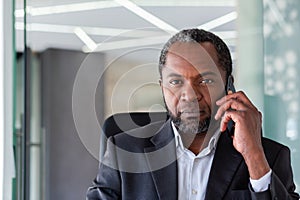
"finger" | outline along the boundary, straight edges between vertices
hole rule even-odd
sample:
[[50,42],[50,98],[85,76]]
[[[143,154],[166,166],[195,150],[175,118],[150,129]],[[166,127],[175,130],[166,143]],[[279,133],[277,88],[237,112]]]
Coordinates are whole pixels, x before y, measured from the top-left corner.
[[229,94],[223,97],[216,102],[217,105],[220,105],[229,100],[234,99],[243,103],[249,106],[254,107],[254,106],[251,102],[249,98],[246,96],[244,92],[240,91],[238,92]]
[[232,118],[231,116],[233,112],[234,111],[226,111],[221,120],[220,125],[220,131],[223,132],[227,129],[227,126],[229,122]]
[[232,99],[241,99],[242,97],[242,96],[241,92],[235,92],[237,93],[233,93],[227,94],[228,95],[222,97],[222,98],[217,101],[216,100],[217,105],[220,105],[226,102],[227,101],[228,101]]
[[220,119],[221,117],[226,111],[234,109],[233,110],[243,111],[247,109],[247,106],[246,106],[242,103],[236,100],[236,99],[232,99],[226,102],[221,105],[220,106],[218,109],[216,114],[215,117],[216,120]]

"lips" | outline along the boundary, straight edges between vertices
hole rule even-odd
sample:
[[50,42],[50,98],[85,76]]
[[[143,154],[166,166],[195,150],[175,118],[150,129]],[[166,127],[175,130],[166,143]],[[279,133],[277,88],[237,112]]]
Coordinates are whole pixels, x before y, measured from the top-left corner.
[[195,118],[200,116],[200,113],[199,112],[195,113],[197,112],[183,112],[182,114],[181,112],[181,117],[191,118]]
[[178,110],[179,112],[179,116],[185,118],[198,118],[206,116],[206,112],[207,114],[205,107],[202,107],[202,109],[198,103],[190,103],[188,104],[181,104]]
[[197,118],[204,114],[204,111],[200,111],[196,109],[194,110],[185,110],[181,112],[180,111],[180,116],[183,117],[193,117],[193,118],[197,117]]

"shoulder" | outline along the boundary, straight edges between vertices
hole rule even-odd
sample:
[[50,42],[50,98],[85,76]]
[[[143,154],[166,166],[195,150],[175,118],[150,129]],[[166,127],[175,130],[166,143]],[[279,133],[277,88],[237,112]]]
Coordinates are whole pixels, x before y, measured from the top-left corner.
[[125,150],[132,151],[130,152],[135,152],[144,151],[144,148],[146,148],[152,145],[151,138],[156,135],[160,130],[164,129],[164,127],[168,125],[168,121],[158,121],[135,129],[124,132],[117,134],[111,138],[110,138],[115,145]]
[[286,150],[290,149],[286,146],[278,142],[268,138],[263,137],[262,139],[262,143],[265,150],[268,151],[278,151],[284,149],[288,149]]
[[280,143],[270,139],[266,138],[262,138],[262,143],[264,150],[266,156],[268,161],[270,162],[274,161],[279,157],[289,157],[290,155],[290,149],[286,146]]

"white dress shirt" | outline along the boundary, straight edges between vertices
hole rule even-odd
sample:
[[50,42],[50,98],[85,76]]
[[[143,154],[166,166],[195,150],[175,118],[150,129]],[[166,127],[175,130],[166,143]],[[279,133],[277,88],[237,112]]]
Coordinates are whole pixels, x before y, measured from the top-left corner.
[[[181,137],[172,121],[172,126],[175,137],[177,158],[178,168],[178,199],[183,200],[187,199],[188,200],[204,200],[211,167],[215,152],[215,151],[220,134],[221,134],[218,129],[211,138],[207,146],[197,155],[192,152],[183,146]],[[251,185],[254,191],[258,192],[267,190],[271,180],[271,171],[258,180],[254,180],[250,179]]]

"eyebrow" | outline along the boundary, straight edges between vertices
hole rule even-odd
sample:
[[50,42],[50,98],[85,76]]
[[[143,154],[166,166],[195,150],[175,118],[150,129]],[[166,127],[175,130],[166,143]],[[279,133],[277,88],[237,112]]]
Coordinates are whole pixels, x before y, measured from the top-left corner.
[[202,77],[210,75],[215,75],[213,76],[217,75],[217,73],[210,71],[206,72],[205,72],[201,74],[198,75]]
[[[199,78],[204,77],[210,75],[214,75],[215,77],[216,73],[215,72],[207,71],[209,72],[205,72],[201,74],[199,74],[194,78]],[[179,78],[184,77],[180,74],[178,74],[173,72],[169,74],[168,73],[167,78],[172,77],[178,77]]]
[[169,74],[168,73],[167,77],[178,77],[179,78],[183,76],[181,75],[173,72]]

